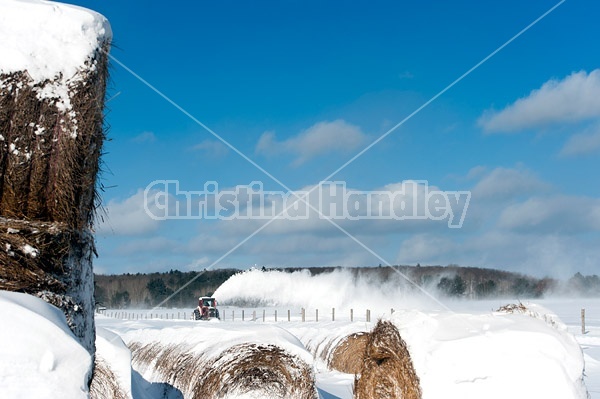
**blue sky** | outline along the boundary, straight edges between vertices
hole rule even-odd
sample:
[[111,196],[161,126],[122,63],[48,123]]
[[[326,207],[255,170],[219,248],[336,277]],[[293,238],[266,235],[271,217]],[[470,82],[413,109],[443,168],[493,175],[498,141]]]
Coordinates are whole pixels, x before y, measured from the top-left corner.
[[[600,55],[596,50],[600,34],[597,3],[568,0],[408,121],[333,177],[357,190],[377,190],[411,180],[423,180],[442,191],[469,190],[473,195],[461,230],[428,221],[344,221],[339,224],[373,252],[368,251],[324,220],[276,222],[256,235],[212,267],[361,265],[394,264],[455,264],[506,269],[539,275],[567,276],[577,271],[597,273],[600,256],[600,189],[597,183],[600,149]],[[111,22],[114,35],[113,56],[294,191],[315,185],[416,109],[552,7],[556,1],[450,2],[324,2],[320,1],[196,2],[72,2],[102,12]],[[149,272],[173,269],[198,270],[208,267],[258,228],[265,221],[153,220],[143,212],[143,189],[154,180],[179,180],[181,190],[201,190],[209,180],[226,189],[261,180],[266,190],[283,190],[279,185],[113,61],[107,116],[110,140],[105,144],[104,202],[109,216],[97,225],[97,273]]]

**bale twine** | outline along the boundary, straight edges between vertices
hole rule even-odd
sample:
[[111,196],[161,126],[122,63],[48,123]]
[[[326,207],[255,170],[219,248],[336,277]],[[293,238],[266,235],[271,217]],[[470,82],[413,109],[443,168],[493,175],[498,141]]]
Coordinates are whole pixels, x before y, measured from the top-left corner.
[[418,377],[414,369],[411,358],[406,345],[393,323],[379,320],[376,326],[369,335],[363,360],[360,377],[355,377],[354,389],[355,399],[393,399],[397,398],[408,399],[421,399],[421,391]]

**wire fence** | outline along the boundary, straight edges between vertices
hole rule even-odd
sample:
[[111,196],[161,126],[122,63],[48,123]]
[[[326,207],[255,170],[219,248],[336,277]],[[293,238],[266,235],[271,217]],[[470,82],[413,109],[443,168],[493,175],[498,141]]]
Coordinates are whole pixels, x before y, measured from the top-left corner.
[[[219,309],[219,319],[223,322],[306,322],[333,321],[353,321],[371,322],[373,313],[378,317],[383,316],[385,312],[374,313],[369,309],[350,309],[336,310],[336,308],[320,309],[310,309],[302,308],[298,309],[264,308],[226,308]],[[151,310],[127,310],[103,309],[97,312],[109,318],[125,320],[194,320],[194,310],[155,309]],[[387,313],[394,313],[394,309],[388,309]]]
[[[219,318],[221,322],[310,322],[338,321],[355,322],[371,322],[373,314],[376,320],[386,314],[389,315],[395,312],[393,308],[383,311],[374,312],[370,309],[338,309],[334,308],[320,309],[297,308],[293,309],[277,308],[244,308],[223,307],[219,308]],[[101,309],[98,313],[110,318],[125,320],[194,320],[194,309],[157,309],[147,310],[139,309],[133,310]],[[588,326],[600,327],[600,319],[594,317],[590,318],[586,316],[585,309],[581,309],[581,313],[564,321],[567,325],[574,326],[579,324],[581,334],[586,334]]]

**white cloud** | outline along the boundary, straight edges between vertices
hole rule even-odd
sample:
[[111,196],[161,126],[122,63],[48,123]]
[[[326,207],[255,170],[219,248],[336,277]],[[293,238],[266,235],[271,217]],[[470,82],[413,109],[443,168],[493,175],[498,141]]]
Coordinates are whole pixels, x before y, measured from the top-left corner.
[[[473,198],[479,200],[492,200],[501,201],[521,196],[548,190],[550,186],[546,183],[542,181],[530,171],[526,169],[517,169],[498,167],[483,176],[472,190]],[[484,171],[480,168],[474,168],[468,175],[481,175]]]
[[535,197],[518,204],[511,205],[504,210],[500,216],[498,223],[499,227],[515,231],[533,233],[553,234],[557,233],[564,234],[573,234],[600,231],[600,200],[586,197],[562,196],[552,197]]
[[207,139],[196,145],[192,147],[192,150],[201,151],[205,153],[208,156],[215,158],[224,157],[228,152],[228,147],[220,141]]
[[588,74],[584,71],[573,73],[562,80],[553,79],[543,84],[541,88],[534,90],[527,96],[519,99],[499,112],[487,111],[479,118],[478,123],[487,133],[500,132],[513,132],[529,128],[535,128],[558,123],[572,123],[584,121],[600,117],[600,70],[596,69]]
[[137,143],[151,143],[156,141],[156,137],[154,133],[149,131],[145,131],[131,139],[132,142]]
[[368,136],[363,133],[359,127],[348,123],[339,119],[331,122],[327,121],[320,122],[301,132],[297,135],[282,141],[277,141],[274,132],[265,132],[260,138],[256,146],[256,153],[266,155],[272,155],[284,153],[291,154],[296,157],[293,163],[296,167],[315,157],[334,152],[339,152],[346,153],[358,148],[366,142]]
[[595,240],[583,240],[578,237],[555,234],[525,234],[509,231],[488,230],[467,239],[461,237],[436,234],[425,234],[413,236],[402,242],[396,261],[400,264],[442,265],[455,264],[467,266],[494,268],[535,275],[540,277],[549,276],[561,278],[568,278],[578,271],[585,273],[594,273],[600,260],[600,253]]
[[600,123],[581,133],[571,136],[560,151],[559,155],[564,157],[590,154],[600,152]]
[[[158,228],[159,222],[151,218],[146,212],[144,206],[145,199],[143,190],[139,189],[135,194],[121,201],[112,199],[104,207],[107,213],[98,225],[96,230],[100,234],[129,235],[139,235],[149,233],[154,231]],[[147,204],[152,208],[152,203]]]

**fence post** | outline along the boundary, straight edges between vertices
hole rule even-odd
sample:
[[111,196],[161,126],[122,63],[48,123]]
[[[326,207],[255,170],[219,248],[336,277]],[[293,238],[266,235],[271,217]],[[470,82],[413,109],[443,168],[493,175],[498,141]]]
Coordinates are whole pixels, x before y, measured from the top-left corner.
[[232,321],[236,320],[235,319],[235,310],[232,310]]
[[366,314],[366,318],[367,320],[365,321],[370,322],[370,311],[371,310],[367,309]]
[[302,322],[305,322],[305,310],[303,307],[301,310],[301,316]]
[[274,317],[276,323],[277,321],[277,310],[275,310]]
[[335,321],[335,308],[332,308],[332,321]]
[[585,310],[583,307],[581,310],[581,333],[584,334],[586,333],[585,324]]
[[265,322],[266,316],[266,311],[267,310],[263,309],[263,315],[262,319],[263,317],[263,322]]
[[252,321],[256,321],[256,310],[253,310],[252,317]]
[[350,309],[350,321],[353,322],[353,309]]
[[242,321],[246,320],[245,319],[245,310],[242,310]]
[[290,314],[290,310],[288,308],[287,313],[288,322],[292,321],[291,320]]
[[316,313],[316,322],[320,321],[319,320],[319,316],[318,318],[319,314],[318,309],[314,310],[316,311],[315,315]]

